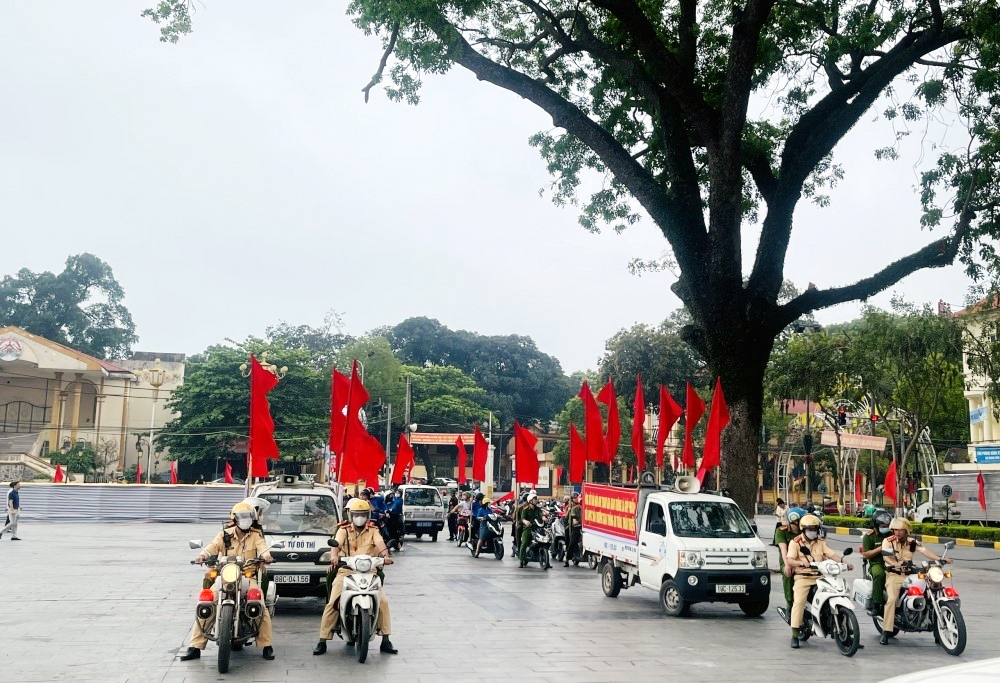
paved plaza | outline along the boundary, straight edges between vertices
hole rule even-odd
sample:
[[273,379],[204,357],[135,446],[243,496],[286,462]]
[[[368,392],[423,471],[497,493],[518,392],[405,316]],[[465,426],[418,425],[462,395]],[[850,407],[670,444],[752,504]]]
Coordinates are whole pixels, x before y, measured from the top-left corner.
[[[214,536],[217,524],[22,523],[20,544],[0,539],[0,668],[5,683],[56,681],[181,683],[224,680],[325,682],[350,677],[368,682],[454,681],[466,678],[587,683],[622,681],[776,681],[800,679],[821,667],[833,678],[852,682],[877,681],[892,675],[1000,655],[995,619],[1000,612],[1000,552],[971,548],[957,548],[955,574],[969,631],[968,647],[963,657],[953,658],[934,645],[932,635],[902,635],[888,648],[879,646],[871,620],[860,614],[864,648],[851,660],[840,655],[831,640],[812,640],[797,652],[788,648],[789,629],[772,610],[762,618],[748,619],[735,607],[696,605],[691,618],[663,617],[653,591],[633,587],[614,600],[602,596],[598,575],[583,568],[518,569],[516,559],[476,559],[448,542],[410,541],[386,574],[394,619],[392,640],[401,652],[395,657],[374,652],[360,666],[340,640],[333,640],[328,655],[313,657],[322,605],[316,600],[280,600],[274,624],[276,661],[264,661],[256,647],[234,654],[230,674],[219,675],[212,643],[197,662],[179,662],[175,656],[186,647],[202,571],[188,563],[196,553],[188,549],[187,540]],[[830,544],[839,549],[858,540],[835,536]],[[780,603],[779,582],[772,593],[772,606]]]

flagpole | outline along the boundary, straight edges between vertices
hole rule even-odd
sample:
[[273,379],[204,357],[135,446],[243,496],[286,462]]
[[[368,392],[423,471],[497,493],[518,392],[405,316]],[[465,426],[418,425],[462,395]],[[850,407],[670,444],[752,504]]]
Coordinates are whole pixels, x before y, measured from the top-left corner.
[[249,410],[247,452],[247,471],[245,483],[245,496],[250,497],[252,474],[252,439],[253,431],[252,427],[253,419],[253,371],[252,364],[254,357],[251,353],[251,367],[249,377],[250,381],[249,394],[250,399],[249,404]]

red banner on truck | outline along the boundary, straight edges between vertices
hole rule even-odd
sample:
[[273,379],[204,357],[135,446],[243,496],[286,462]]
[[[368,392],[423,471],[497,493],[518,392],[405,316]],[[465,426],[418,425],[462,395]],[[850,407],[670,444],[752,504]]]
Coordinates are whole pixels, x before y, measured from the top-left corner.
[[582,507],[584,530],[608,534],[625,539],[635,541],[638,537],[636,522],[636,515],[640,492],[636,489],[628,489],[605,485],[584,483]]

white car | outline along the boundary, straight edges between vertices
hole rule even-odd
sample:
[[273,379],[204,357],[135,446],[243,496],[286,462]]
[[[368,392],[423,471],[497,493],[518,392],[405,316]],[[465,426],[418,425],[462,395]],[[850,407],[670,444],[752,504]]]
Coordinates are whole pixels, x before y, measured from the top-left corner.
[[948,666],[898,676],[883,680],[882,683],[990,683],[1000,680],[1000,658],[993,658],[983,660]]

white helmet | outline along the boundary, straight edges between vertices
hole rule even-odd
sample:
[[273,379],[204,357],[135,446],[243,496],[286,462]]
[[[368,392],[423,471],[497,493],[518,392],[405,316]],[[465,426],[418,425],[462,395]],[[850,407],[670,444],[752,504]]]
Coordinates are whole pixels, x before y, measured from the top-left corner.
[[526,503],[531,503],[536,501],[538,497],[537,495],[538,494],[533,491],[531,491],[528,495]]

